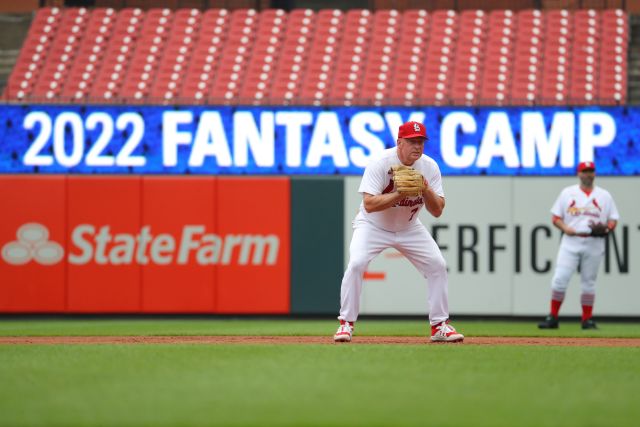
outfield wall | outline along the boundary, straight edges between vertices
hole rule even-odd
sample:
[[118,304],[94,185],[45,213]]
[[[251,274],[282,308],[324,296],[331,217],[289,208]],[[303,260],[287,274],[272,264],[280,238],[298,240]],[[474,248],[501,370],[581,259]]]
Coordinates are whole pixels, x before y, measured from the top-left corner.
[[[360,177],[306,178],[102,176],[0,175],[0,198],[6,205],[0,225],[0,312],[121,313],[333,314],[338,310],[340,279],[348,258],[351,222],[361,200],[357,190]],[[456,314],[527,315],[545,313],[548,304],[549,286],[560,234],[550,223],[549,209],[560,189],[575,182],[575,178],[445,177],[446,207],[442,218],[432,219],[423,211],[420,218],[439,242],[449,266],[451,311]],[[640,272],[640,220],[632,214],[637,211],[640,178],[601,177],[597,181],[614,195],[623,219],[608,241],[607,251],[598,282],[597,306],[599,315],[640,316]],[[366,276],[362,305],[363,314],[426,314],[427,286],[407,260],[394,250],[387,250],[373,261]],[[563,313],[579,314],[579,283],[574,277]]]

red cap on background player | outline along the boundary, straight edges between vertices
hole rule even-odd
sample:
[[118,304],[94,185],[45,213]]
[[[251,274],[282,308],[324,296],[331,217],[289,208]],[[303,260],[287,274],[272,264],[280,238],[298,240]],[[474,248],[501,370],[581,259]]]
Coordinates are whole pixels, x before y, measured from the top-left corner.
[[426,129],[424,125],[418,122],[413,121],[409,121],[401,125],[398,132],[398,138],[407,138],[422,137],[428,140],[428,137],[426,133]]
[[586,161],[588,162],[582,162],[578,164],[577,171],[578,173],[583,171],[586,170],[591,170],[595,171],[596,167],[595,168],[595,163],[591,161]]

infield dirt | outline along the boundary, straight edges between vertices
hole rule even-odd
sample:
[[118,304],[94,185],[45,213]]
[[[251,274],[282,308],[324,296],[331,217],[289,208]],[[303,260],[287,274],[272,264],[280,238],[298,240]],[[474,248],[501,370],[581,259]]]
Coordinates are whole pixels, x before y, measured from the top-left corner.
[[[39,336],[23,337],[0,337],[0,345],[45,345],[88,344],[268,344],[272,345],[281,344],[367,345],[377,344],[398,345],[446,345],[442,343],[431,343],[426,337],[380,337],[372,336],[354,337],[352,343],[334,343],[331,337],[317,336]],[[615,347],[640,347],[640,338],[591,338],[539,337],[467,337],[463,342],[455,345],[517,345],[560,346]]]

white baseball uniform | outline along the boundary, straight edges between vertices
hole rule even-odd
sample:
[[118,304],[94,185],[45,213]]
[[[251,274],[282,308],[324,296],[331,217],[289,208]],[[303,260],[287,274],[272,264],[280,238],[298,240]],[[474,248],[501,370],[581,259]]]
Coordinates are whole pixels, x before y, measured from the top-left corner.
[[[605,244],[604,238],[594,237],[569,236],[565,234],[562,238],[557,258],[555,274],[552,280],[552,292],[560,298],[565,293],[572,274],[580,266],[582,294],[593,296],[595,292],[595,283],[600,265],[604,254]],[[596,186],[588,194],[577,184],[563,189],[550,211],[555,216],[561,218],[566,225],[574,229],[578,233],[590,233],[590,222],[606,224],[609,220],[618,221],[619,215],[615,202],[608,191]]]
[[[439,247],[418,218],[418,213],[425,203],[422,196],[401,198],[393,207],[381,211],[369,213],[365,210],[363,201],[353,222],[354,231],[350,247],[350,260],[344,275],[341,287],[341,307],[338,319],[355,323],[359,314],[361,294],[364,274],[371,260],[387,248],[394,248],[403,254],[419,271],[427,279],[430,324],[435,325],[448,319],[448,287],[446,264]],[[366,168],[358,192],[378,195],[394,191],[391,167],[401,163],[397,154],[397,148],[393,147],[385,150],[380,156],[372,160]],[[424,176],[428,184],[437,195],[444,197],[441,175],[438,165],[434,160],[424,154],[412,166]]]

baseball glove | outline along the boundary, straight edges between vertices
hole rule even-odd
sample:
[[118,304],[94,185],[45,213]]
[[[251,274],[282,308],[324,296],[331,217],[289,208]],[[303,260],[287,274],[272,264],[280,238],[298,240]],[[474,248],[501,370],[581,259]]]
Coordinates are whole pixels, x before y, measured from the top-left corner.
[[590,235],[596,237],[606,237],[610,231],[606,224],[600,223],[593,223],[593,222],[588,225],[591,229],[591,231]]
[[402,165],[392,166],[393,178],[397,191],[403,195],[408,196],[417,196],[421,195],[423,190],[426,188],[423,176],[420,172],[411,167]]

